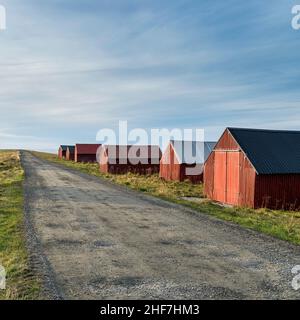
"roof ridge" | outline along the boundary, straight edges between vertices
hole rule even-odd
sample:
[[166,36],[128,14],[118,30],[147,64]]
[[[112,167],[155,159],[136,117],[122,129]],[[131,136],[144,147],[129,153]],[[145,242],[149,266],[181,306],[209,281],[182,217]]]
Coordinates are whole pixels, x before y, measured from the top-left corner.
[[176,140],[172,139],[169,141],[174,142],[198,142],[203,143],[201,142],[206,143],[216,143],[216,141],[211,141],[213,140],[206,141],[192,140]]
[[265,129],[247,128],[231,127],[227,127],[227,129],[231,131],[232,130],[250,131],[256,132],[260,132],[277,133],[287,133],[296,134],[300,134],[300,130],[287,130],[269,129]]
[[230,134],[237,143],[241,149],[248,158],[258,174],[291,174],[300,173],[300,131],[276,130],[255,129],[237,128],[228,128]]
[[147,144],[140,145],[130,144],[126,145],[114,144],[104,144],[101,146],[109,146],[124,147],[131,147],[133,146],[142,147],[140,146],[145,147],[159,147],[159,145],[145,145]]

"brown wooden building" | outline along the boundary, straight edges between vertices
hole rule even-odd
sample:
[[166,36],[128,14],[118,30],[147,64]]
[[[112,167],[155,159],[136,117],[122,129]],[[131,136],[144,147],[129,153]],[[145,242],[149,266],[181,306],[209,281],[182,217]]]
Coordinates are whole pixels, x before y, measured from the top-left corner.
[[74,156],[75,162],[79,162],[90,163],[96,162],[97,160],[96,155],[97,157],[97,151],[101,144],[76,144],[75,147],[75,151]]
[[66,156],[66,160],[73,161],[75,160],[75,146],[68,146],[67,149]]
[[159,173],[159,164],[161,157],[161,149],[157,146],[144,146],[135,145],[131,146],[127,145],[102,145],[99,151],[99,159],[100,171],[104,173],[121,174],[128,173],[128,172],[145,175],[150,174]]
[[186,141],[177,141],[171,140],[167,148],[163,154],[162,158],[160,162],[160,177],[168,181],[183,181],[188,180],[194,183],[199,183],[203,181],[203,167],[204,163],[210,154],[214,147],[217,142],[208,142]]
[[265,207],[273,209],[287,209],[289,210],[300,209],[300,131],[286,131],[266,130],[231,128],[227,128],[212,152],[205,164],[204,173],[204,192],[210,198],[216,201],[232,205],[256,208]]

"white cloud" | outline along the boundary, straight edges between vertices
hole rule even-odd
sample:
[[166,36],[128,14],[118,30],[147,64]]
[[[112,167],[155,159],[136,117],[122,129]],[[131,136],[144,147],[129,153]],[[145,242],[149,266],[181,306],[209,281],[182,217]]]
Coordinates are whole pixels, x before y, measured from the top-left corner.
[[[270,126],[299,128],[299,91],[293,88],[300,73],[292,63],[286,64],[286,60],[293,61],[294,54],[286,52],[288,46],[299,49],[299,44],[285,42],[285,35],[257,34],[258,27],[268,30],[275,25],[279,10],[271,9],[269,17],[266,5],[251,4],[235,6],[221,6],[202,4],[192,1],[147,2],[139,1],[128,7],[129,2],[119,2],[67,1],[12,0],[6,4],[10,13],[8,31],[0,35],[0,116],[2,125],[7,130],[0,136],[3,147],[20,145],[39,149],[50,148],[58,144],[94,138],[98,128],[116,126],[119,119],[128,119],[132,125],[146,128],[159,125],[165,127],[207,127],[210,135],[216,137],[226,125],[245,126]],[[214,22],[221,9],[222,20],[219,25]],[[247,16],[231,18],[244,11]],[[234,39],[243,33],[249,38]],[[236,25],[244,28],[237,32]],[[273,64],[268,64],[269,59],[274,59]]]

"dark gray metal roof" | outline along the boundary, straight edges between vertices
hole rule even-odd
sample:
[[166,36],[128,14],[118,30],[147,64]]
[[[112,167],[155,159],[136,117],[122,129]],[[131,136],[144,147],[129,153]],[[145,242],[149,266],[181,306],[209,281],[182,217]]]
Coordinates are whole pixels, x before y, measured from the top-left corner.
[[75,150],[75,146],[64,145],[60,145],[60,147],[61,147],[63,151],[67,151],[67,148],[74,148]]
[[74,153],[75,151],[75,146],[68,146],[67,148],[69,149],[71,153]]
[[66,145],[61,145],[60,147],[63,151],[67,151],[68,146]]
[[171,140],[171,143],[174,149],[180,164],[204,164],[207,159],[214,148],[216,144],[216,142],[209,142],[191,141]]
[[258,174],[300,174],[300,131],[289,131],[269,130],[253,129],[229,128],[228,129],[241,148],[247,156],[256,170]]

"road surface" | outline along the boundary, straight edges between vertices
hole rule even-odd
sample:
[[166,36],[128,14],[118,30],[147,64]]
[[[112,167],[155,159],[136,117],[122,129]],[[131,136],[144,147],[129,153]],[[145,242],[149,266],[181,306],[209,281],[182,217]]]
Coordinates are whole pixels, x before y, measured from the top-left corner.
[[25,185],[25,220],[29,248],[33,267],[42,277],[46,294],[52,299],[244,299],[299,298],[300,294],[291,287],[292,276],[291,268],[300,263],[299,247],[287,243],[243,228],[143,194],[138,193],[91,176],[37,158],[27,152],[22,152],[21,157],[26,174]]

